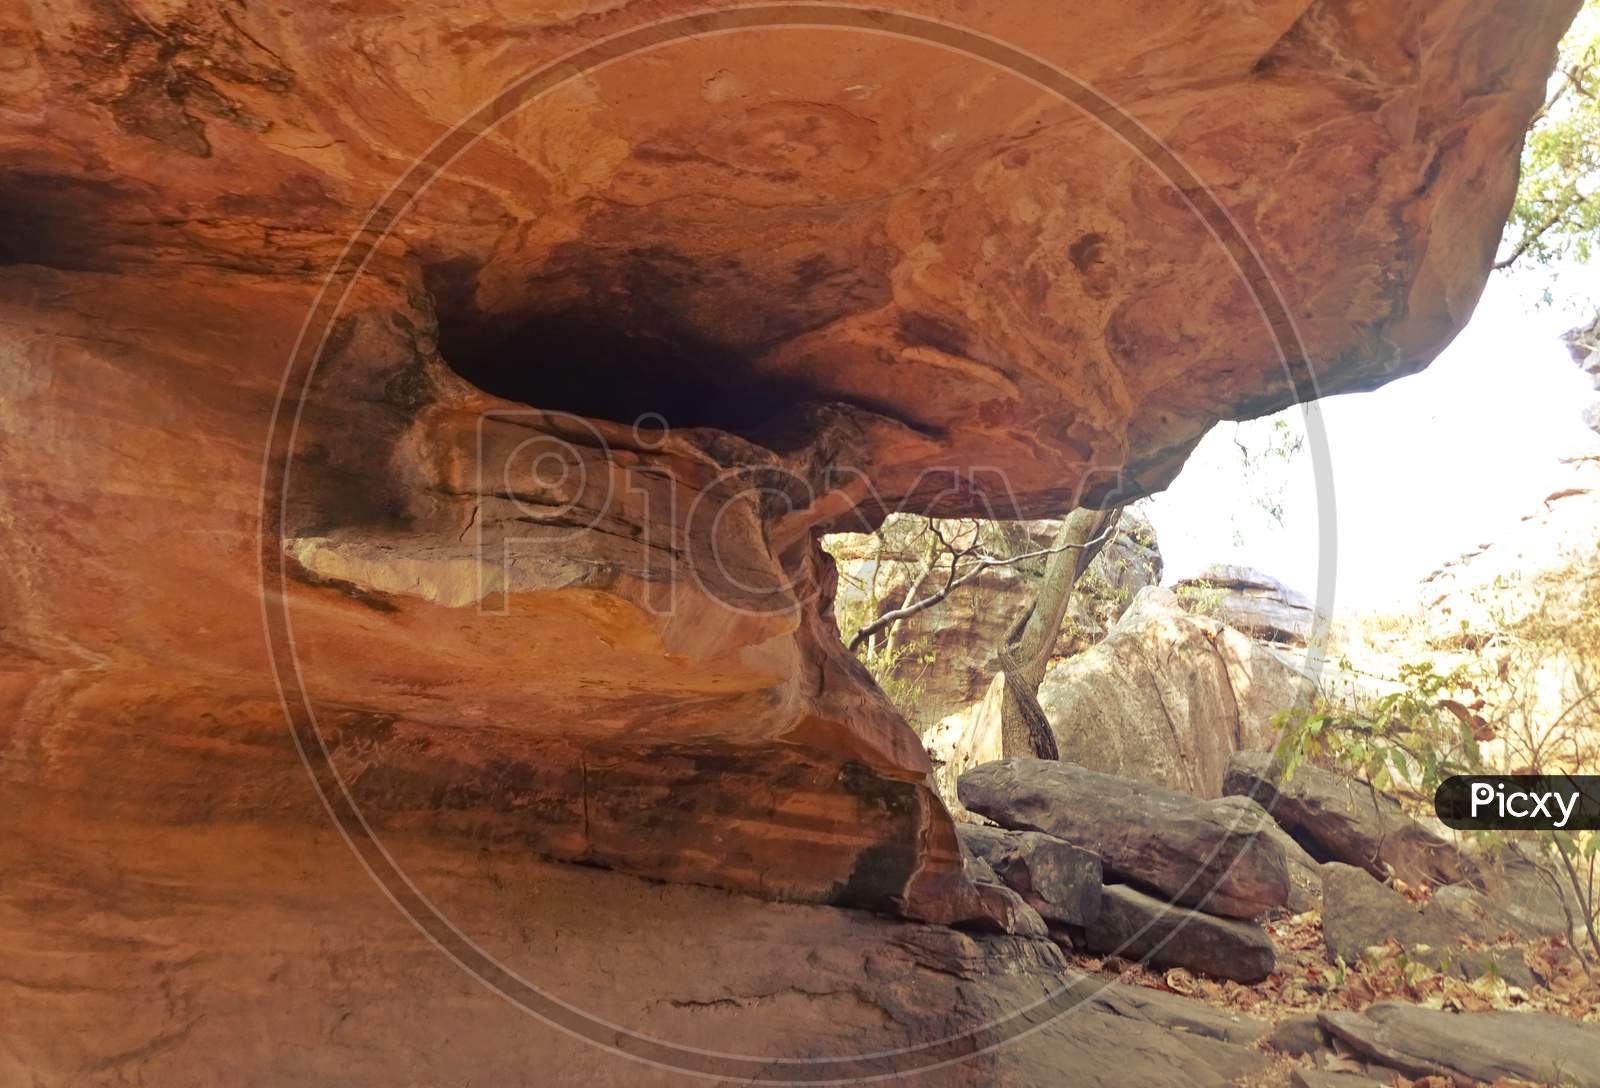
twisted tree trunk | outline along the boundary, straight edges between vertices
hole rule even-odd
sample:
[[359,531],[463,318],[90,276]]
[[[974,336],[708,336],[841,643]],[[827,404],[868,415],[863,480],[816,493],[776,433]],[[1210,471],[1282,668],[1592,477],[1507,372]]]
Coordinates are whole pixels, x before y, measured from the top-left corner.
[[1003,756],[1031,756],[1050,759],[1060,759],[1050,726],[1036,698],[1075,586],[1114,531],[1120,516],[1121,506],[1106,510],[1076,509],[1066,518],[1054,542],[1039,590],[1032,605],[1013,626],[997,656],[1006,681],[1001,715],[1002,751]]

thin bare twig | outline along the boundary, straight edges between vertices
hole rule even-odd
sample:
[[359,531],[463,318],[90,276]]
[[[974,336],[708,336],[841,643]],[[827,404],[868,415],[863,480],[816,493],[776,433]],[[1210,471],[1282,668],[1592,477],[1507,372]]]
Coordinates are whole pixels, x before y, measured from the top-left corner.
[[[995,557],[978,552],[976,545],[970,548],[957,549],[950,545],[936,528],[933,530],[951,556],[951,569],[944,586],[916,602],[888,612],[858,629],[846,647],[853,653],[869,638],[887,626],[932,607],[944,600],[955,590],[985,571],[1005,567],[1070,550],[1076,550],[1097,546],[1105,541],[1115,529],[1114,525],[1094,540],[1040,549],[1010,557]],[[974,566],[958,577],[956,573],[961,559],[975,558]]]

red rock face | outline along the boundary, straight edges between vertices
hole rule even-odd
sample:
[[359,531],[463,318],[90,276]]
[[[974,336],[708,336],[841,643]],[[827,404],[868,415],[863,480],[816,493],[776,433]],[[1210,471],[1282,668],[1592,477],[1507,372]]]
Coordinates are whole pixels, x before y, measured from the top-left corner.
[[[285,723],[285,706],[328,791],[344,786],[377,833],[430,836],[464,853],[485,842],[666,879],[952,921],[975,911],[948,818],[925,783],[929,763],[904,722],[837,642],[827,610],[833,575],[813,536],[900,504],[932,512],[1044,514],[1162,486],[1212,421],[1288,404],[1294,386],[1257,301],[1281,297],[1324,392],[1369,387],[1427,364],[1472,310],[1514,189],[1516,149],[1573,5],[1281,3],[1241,9],[1191,0],[1061,11],[1026,4],[983,13],[934,2],[911,12],[1019,44],[1091,87],[1071,102],[995,62],[1014,55],[930,25],[704,25],[566,80],[497,120],[404,206],[384,194],[472,111],[554,58],[690,8],[676,2],[504,12],[485,7],[117,5],[79,0],[5,11],[0,44],[0,323],[0,616],[0,772],[14,861],[73,837],[119,852],[176,849],[172,828],[268,828],[291,837],[327,823]],[[373,258],[352,278],[345,245],[377,205],[403,213],[352,252]],[[53,910],[6,881],[8,907],[27,922]],[[192,890],[127,892],[151,906],[205,887],[203,851]],[[328,273],[346,296],[317,305]],[[648,410],[673,429],[632,426]]]

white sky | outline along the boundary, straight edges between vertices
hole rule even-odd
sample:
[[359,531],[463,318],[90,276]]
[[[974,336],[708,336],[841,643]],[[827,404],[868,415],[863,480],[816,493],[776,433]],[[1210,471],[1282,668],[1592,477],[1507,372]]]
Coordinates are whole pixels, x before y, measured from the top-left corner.
[[[1554,281],[1542,270],[1494,274],[1469,325],[1429,368],[1374,392],[1329,398],[1319,403],[1326,424],[1337,508],[1336,613],[1406,605],[1416,598],[1418,582],[1443,562],[1494,538],[1559,485],[1560,457],[1600,452],[1600,437],[1583,425],[1582,410],[1600,397],[1572,360],[1558,335],[1592,316],[1600,295],[1600,266],[1566,267]],[[1268,461],[1248,479],[1234,433],[1260,449],[1269,421],[1220,425],[1210,433],[1170,489],[1143,504],[1157,530],[1169,582],[1217,561],[1255,566],[1315,598],[1318,566],[1318,519],[1309,447],[1289,463]],[[1274,523],[1252,496],[1278,494],[1283,504],[1283,525]],[[1544,289],[1553,284],[1554,304],[1537,305]]]

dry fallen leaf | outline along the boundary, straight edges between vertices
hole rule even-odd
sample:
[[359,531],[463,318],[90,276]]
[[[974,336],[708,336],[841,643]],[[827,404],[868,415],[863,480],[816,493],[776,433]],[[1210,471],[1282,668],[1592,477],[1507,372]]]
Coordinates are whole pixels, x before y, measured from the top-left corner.
[[1182,968],[1172,968],[1167,971],[1163,977],[1168,990],[1184,995],[1194,995],[1198,988],[1196,979],[1190,972]]
[[1275,972],[1261,983],[1251,985],[1213,980],[1182,969],[1157,970],[1119,959],[1069,955],[1075,966],[1128,984],[1177,993],[1218,1008],[1275,1022],[1288,1016],[1332,1009],[1363,1011],[1378,1000],[1400,1000],[1435,1009],[1482,1011],[1510,1008],[1551,1013],[1582,1021],[1600,1023],[1600,977],[1590,978],[1567,944],[1555,939],[1517,944],[1542,985],[1527,992],[1488,976],[1473,984],[1435,969],[1391,940],[1375,947],[1375,954],[1345,968],[1328,963],[1319,911],[1269,921],[1267,928],[1278,952]]

